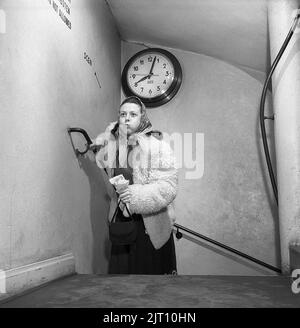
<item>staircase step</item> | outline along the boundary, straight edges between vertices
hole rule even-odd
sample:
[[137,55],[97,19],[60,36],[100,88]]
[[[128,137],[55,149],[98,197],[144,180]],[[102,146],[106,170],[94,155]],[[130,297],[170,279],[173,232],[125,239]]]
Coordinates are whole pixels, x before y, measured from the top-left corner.
[[291,291],[291,278],[287,276],[174,276],[164,275],[160,276],[148,275],[88,275],[80,274],[53,282],[30,293],[0,304],[0,308],[29,307],[33,308],[44,307],[78,307],[117,308],[128,307],[137,308],[141,307],[158,308],[181,308],[179,307],[198,308],[208,307],[212,308],[225,307],[277,307],[300,307],[300,293],[296,294]]

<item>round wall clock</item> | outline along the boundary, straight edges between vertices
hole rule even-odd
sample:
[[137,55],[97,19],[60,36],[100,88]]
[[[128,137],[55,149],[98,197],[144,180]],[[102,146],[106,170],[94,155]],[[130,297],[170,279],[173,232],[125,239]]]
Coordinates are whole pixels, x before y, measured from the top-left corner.
[[179,62],[175,56],[168,51],[158,48],[148,48],[137,53],[129,59],[124,68],[122,74],[122,87],[126,96],[136,96],[140,98],[147,107],[156,107],[166,103],[172,99],[179,89],[182,81],[182,70]]

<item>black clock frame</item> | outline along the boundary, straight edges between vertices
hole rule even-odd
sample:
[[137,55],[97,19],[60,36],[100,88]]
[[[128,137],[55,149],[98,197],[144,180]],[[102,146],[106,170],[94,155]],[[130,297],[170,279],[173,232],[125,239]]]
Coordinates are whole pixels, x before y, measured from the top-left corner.
[[172,83],[166,92],[158,96],[151,98],[151,99],[138,96],[141,100],[145,105],[147,107],[157,107],[162,105],[168,102],[175,96],[179,89],[181,85],[182,79],[182,71],[180,63],[174,55],[168,51],[160,48],[149,48],[144,50],[140,51],[131,57],[126,64],[122,72],[121,82],[122,84],[122,88],[126,96],[137,96],[129,87],[127,81],[127,73],[129,68],[136,59],[138,57],[145,54],[150,53],[160,53],[165,56],[170,60],[173,65],[174,69],[174,77]]

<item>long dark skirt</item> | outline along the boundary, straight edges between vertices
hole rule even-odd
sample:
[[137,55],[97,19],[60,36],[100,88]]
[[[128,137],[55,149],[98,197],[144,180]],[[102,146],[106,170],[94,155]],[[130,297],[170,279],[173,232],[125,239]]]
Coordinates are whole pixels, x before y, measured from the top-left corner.
[[157,250],[154,248],[148,235],[145,231],[144,223],[141,215],[136,215],[135,213],[134,217],[138,230],[136,243],[131,245],[112,245],[109,266],[109,273],[113,274],[177,274],[175,247],[172,233],[167,243]]

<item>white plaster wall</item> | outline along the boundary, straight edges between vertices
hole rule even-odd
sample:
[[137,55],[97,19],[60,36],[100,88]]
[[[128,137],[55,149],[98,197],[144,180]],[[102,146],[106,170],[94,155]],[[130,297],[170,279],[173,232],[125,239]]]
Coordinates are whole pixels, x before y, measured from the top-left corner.
[[[117,107],[120,101],[120,40],[113,18],[104,0],[72,0],[70,18],[72,25],[71,30],[66,26],[47,0],[2,0],[0,6],[6,13],[6,33],[0,35],[0,186],[0,269],[8,269],[71,252],[75,255],[77,271],[81,273],[106,272],[108,248],[105,220],[107,205],[102,179],[96,165],[86,158],[79,163],[74,154],[67,132],[67,127],[78,126],[87,130],[91,137],[95,137],[106,125],[108,121],[115,120]],[[92,67],[83,59],[85,51],[92,60]],[[97,72],[101,86],[101,90],[93,73]],[[60,6],[59,1],[54,1]]]
[[[204,176],[194,180],[188,180],[185,175],[187,169],[181,168],[179,178],[179,191],[176,201],[177,222],[211,238],[275,266],[279,266],[278,217],[264,159],[259,128],[259,105],[262,88],[262,71],[249,74],[239,68],[209,56],[173,49],[165,48],[176,56],[182,65],[183,73],[183,80],[181,88],[173,100],[160,107],[147,109],[154,128],[169,133],[194,133],[193,148],[195,150],[195,133],[204,133]],[[273,273],[240,259],[204,242],[198,242],[187,236],[176,243],[179,274],[239,274],[244,275],[271,274]],[[133,54],[146,47],[122,41],[122,68]],[[273,148],[273,122],[267,121],[269,145]]]

